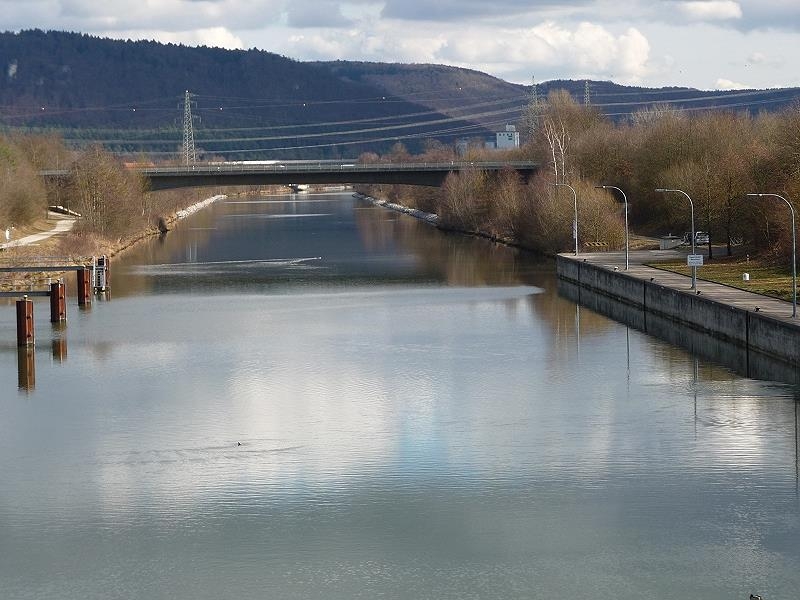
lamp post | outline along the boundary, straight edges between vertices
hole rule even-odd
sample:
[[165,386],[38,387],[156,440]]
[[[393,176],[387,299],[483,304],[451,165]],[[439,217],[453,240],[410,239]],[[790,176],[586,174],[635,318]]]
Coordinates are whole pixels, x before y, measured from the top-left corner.
[[558,187],[559,186],[567,187],[572,191],[574,203],[574,215],[573,228],[574,248],[574,252],[575,256],[578,256],[578,222],[577,201],[577,197],[576,192],[572,186],[568,184],[564,183],[554,183],[553,185]]
[[617,190],[622,195],[624,203],[625,221],[625,270],[628,270],[629,266],[629,239],[628,216],[628,204],[626,195],[619,187],[608,185],[595,186],[599,189],[610,189]]
[[[694,207],[692,199],[685,191],[677,189],[669,189],[659,188],[654,191],[662,193],[668,193],[670,192],[683,194],[688,200],[690,204],[691,218],[691,237],[692,255],[696,253],[695,246],[695,232],[694,211]],[[697,266],[691,266],[691,289],[696,291],[697,273]]]
[[792,292],[792,303],[793,307],[792,312],[792,318],[796,318],[797,310],[797,292],[796,269],[796,232],[795,211],[793,205],[784,197],[780,195],[772,193],[748,193],[747,196],[752,197],[774,197],[779,199],[786,203],[790,210],[792,222]]

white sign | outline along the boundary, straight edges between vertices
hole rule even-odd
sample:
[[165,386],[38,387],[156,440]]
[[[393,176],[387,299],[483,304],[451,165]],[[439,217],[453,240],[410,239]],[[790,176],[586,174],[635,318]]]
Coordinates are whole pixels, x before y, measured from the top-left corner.
[[697,267],[703,265],[703,255],[693,254],[688,254],[687,257],[687,265],[691,267]]

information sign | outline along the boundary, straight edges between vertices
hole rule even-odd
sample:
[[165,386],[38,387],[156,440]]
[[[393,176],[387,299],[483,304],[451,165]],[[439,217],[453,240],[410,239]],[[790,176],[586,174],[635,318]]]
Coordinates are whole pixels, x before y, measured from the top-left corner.
[[697,267],[703,265],[703,255],[699,254],[688,254],[687,257],[687,265],[691,267]]

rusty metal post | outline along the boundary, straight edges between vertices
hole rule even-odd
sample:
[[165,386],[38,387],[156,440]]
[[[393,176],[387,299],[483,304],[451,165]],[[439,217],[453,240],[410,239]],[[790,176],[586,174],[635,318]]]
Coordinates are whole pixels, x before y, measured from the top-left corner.
[[65,284],[61,282],[50,283],[50,299],[51,323],[57,323],[66,321],[67,317],[66,306],[66,295]]
[[18,350],[18,389],[26,391],[32,391],[35,387],[35,356],[33,347],[20,347]]
[[34,344],[33,302],[29,300],[27,296],[23,296],[23,299],[16,301],[17,330],[17,341],[19,347],[26,347]]
[[91,296],[92,286],[91,277],[92,273],[90,269],[82,268],[77,271],[77,279],[78,301],[79,306],[85,306],[91,304]]

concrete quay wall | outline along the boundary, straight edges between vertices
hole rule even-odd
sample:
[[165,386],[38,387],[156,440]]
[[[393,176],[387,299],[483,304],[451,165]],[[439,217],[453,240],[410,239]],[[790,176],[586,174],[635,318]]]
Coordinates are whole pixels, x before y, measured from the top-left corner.
[[706,297],[629,275],[625,272],[563,256],[557,256],[557,273],[560,278],[661,317],[667,318],[728,342],[785,362],[800,368],[800,327],[771,317],[716,301]]

